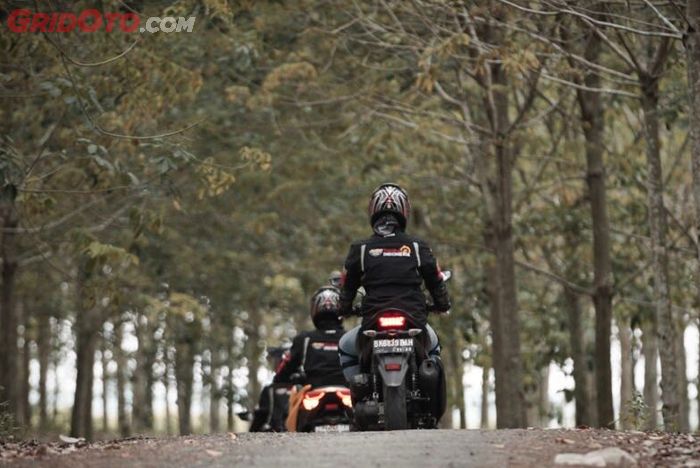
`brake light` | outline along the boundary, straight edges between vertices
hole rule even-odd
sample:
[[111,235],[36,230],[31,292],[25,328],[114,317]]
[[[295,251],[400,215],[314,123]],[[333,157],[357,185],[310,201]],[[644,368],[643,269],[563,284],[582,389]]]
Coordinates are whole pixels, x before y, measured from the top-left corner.
[[401,369],[401,364],[399,363],[389,363],[385,364],[385,370],[390,371],[400,371]]
[[338,397],[342,402],[344,406],[348,407],[352,407],[352,403],[351,394],[349,390],[347,389],[342,389],[335,392]]
[[404,316],[380,316],[379,319],[379,328],[405,328],[406,319]]
[[306,393],[302,402],[304,408],[308,411],[312,410],[318,406],[321,400],[325,395],[325,391],[311,391]]

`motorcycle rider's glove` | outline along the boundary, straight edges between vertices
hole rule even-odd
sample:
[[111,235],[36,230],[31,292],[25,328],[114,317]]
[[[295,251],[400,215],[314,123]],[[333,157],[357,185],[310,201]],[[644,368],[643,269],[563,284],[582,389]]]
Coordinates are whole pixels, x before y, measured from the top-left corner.
[[447,289],[446,283],[444,281],[440,281],[430,292],[433,300],[433,304],[430,311],[437,312],[449,312],[451,307],[451,303]]

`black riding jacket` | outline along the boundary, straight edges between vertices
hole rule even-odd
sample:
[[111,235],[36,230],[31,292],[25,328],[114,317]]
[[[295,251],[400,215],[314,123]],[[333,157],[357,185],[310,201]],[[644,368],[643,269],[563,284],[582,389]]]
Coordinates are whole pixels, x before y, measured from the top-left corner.
[[277,369],[273,381],[275,383],[289,382],[292,375],[296,373],[302,374],[304,383],[317,387],[329,385],[346,385],[338,357],[338,343],[344,332],[343,327],[338,328],[320,329],[303,332],[294,338],[291,349],[284,357],[282,362]]
[[431,295],[437,311],[448,311],[450,307],[450,299],[437,262],[427,243],[402,231],[398,230],[394,233],[385,237],[375,234],[369,238],[352,244],[345,262],[345,275],[340,300],[341,313],[349,316],[352,312],[352,303],[359,287],[363,286],[366,292],[362,302],[361,314],[364,326],[367,319],[379,311],[393,308],[402,310],[410,315],[417,325],[424,326],[427,322],[426,298],[421,288],[423,281]]

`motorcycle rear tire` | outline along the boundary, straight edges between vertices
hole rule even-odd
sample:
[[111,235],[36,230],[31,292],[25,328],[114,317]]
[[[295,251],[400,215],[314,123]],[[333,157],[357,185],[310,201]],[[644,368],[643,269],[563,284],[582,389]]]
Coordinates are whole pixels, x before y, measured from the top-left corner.
[[389,387],[385,385],[383,389],[384,401],[384,410],[385,430],[403,430],[408,429],[406,402],[406,389],[405,382],[398,387]]

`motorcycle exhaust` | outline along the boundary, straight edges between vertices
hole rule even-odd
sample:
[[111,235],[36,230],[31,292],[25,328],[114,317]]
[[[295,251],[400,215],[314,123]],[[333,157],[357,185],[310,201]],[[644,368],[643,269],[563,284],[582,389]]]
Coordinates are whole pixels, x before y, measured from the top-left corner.
[[431,397],[431,399],[437,397],[437,392],[440,381],[440,370],[437,364],[431,359],[425,359],[419,367],[418,374],[418,383],[419,389],[423,394]]
[[365,401],[357,404],[354,408],[354,415],[355,425],[362,430],[366,430],[369,426],[377,424],[379,416],[379,404],[374,401]]
[[353,403],[361,401],[370,395],[372,390],[371,385],[370,374],[360,374],[354,375],[349,383],[351,394],[353,399]]

